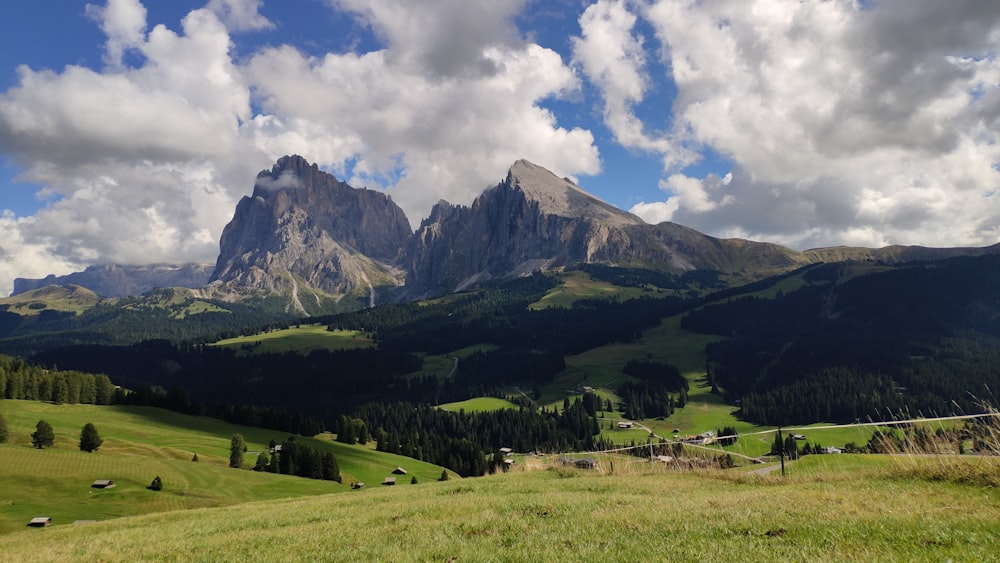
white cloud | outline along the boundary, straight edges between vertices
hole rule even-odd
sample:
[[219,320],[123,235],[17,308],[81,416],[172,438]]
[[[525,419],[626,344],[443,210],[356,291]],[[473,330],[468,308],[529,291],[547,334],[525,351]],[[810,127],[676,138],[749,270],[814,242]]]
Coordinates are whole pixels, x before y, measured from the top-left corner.
[[[667,0],[645,5],[642,14],[653,27],[679,92],[674,105],[674,132],[689,145],[710,148],[734,163],[732,183],[717,187],[709,177],[698,181],[704,188],[666,183],[674,208],[670,219],[713,233],[735,233],[802,246],[860,242],[943,245],[982,245],[997,242],[1000,206],[992,194],[1000,184],[998,136],[998,47],[1000,43],[1000,5],[995,3],[884,0],[867,7],[851,1],[805,2],[737,1],[698,2]],[[636,210],[664,209],[644,203]]]
[[261,14],[259,10],[263,4],[263,0],[209,0],[206,8],[214,13],[226,26],[232,32],[265,30],[275,28],[274,24]]
[[540,103],[578,91],[579,79],[557,53],[522,39],[511,20],[525,2],[440,0],[418,4],[390,0],[338,2],[385,40],[384,49],[310,56],[286,44],[261,49],[243,64],[233,60],[231,31],[267,28],[258,1],[213,1],[184,17],[180,34],[159,23],[147,31],[145,9],[137,1],[111,0],[106,6],[87,8],[107,35],[105,70],[69,66],[59,72],[20,67],[17,85],[0,94],[0,150],[20,171],[19,177],[59,196],[29,219],[4,218],[5,254],[0,255],[0,292],[10,291],[12,277],[61,273],[97,261],[137,263],[215,259],[222,229],[231,217],[238,199],[252,190],[255,174],[286,154],[298,153],[360,186],[385,187],[416,223],[439,198],[465,204],[489,185],[495,184],[518,157],[544,163],[562,176],[598,173],[599,156],[590,131],[563,127]]
[[354,13],[384,39],[389,46],[387,62],[419,73],[441,78],[460,76],[472,77],[495,74],[498,70],[496,61],[484,55],[484,49],[489,46],[518,43],[518,34],[510,19],[521,10],[527,0],[424,0],[418,3],[405,0],[332,0],[332,4]]
[[[157,24],[146,36],[113,43],[109,34],[108,55],[125,43],[142,57],[136,67],[113,66],[100,72],[72,65],[59,72],[19,67],[19,84],[0,95],[0,148],[20,169],[19,179],[43,186],[46,193],[60,196],[29,219],[5,225],[19,231],[17,239],[27,246],[0,259],[0,269],[10,274],[0,281],[0,292],[9,291],[11,277],[38,274],[37,268],[24,269],[22,256],[52,255],[38,264],[52,264],[51,274],[99,260],[126,263],[187,260],[209,261],[217,257],[219,236],[240,195],[251,188],[256,171],[269,165],[273,160],[242,136],[240,122],[251,117],[249,87],[229,56],[230,42],[225,28],[211,12],[199,9],[184,17],[182,35]],[[102,9],[89,11],[104,16],[102,29],[130,28],[121,21],[131,21],[115,11],[122,4],[112,3]]]
[[50,238],[28,242],[22,237],[22,230],[34,222],[34,218],[17,218],[9,211],[4,210],[0,215],[0,271],[6,275],[0,276],[0,297],[8,295],[13,289],[13,277],[40,278],[50,274],[62,275],[87,267],[90,262],[75,262],[54,252],[55,242]]
[[[310,150],[301,154],[333,170],[344,168],[347,160],[354,162],[351,184],[386,187],[414,224],[440,199],[467,204],[486,187],[496,183],[510,165],[519,157],[545,163],[560,175],[593,174],[599,170],[599,158],[589,131],[560,128],[553,114],[538,105],[545,99],[567,95],[579,88],[578,79],[557,53],[534,44],[512,41],[508,32],[494,31],[509,29],[508,14],[518,3],[480,12],[464,9],[464,2],[438,2],[421,4],[379,2],[351,5],[388,38],[385,49],[361,54],[351,53],[310,57],[289,46],[263,50],[253,57],[246,69],[266,113],[282,116],[280,125],[272,120],[260,126],[279,127],[286,138],[316,138],[323,158]],[[453,49],[463,51],[458,60],[447,57],[438,50],[437,28],[431,27],[411,38],[413,22],[435,22],[438,15],[458,30],[467,22],[476,29],[495,30],[481,35],[461,35]],[[319,128],[322,133],[307,135],[300,132],[304,127]]]
[[143,43],[146,26],[146,8],[137,0],[109,0],[104,7],[86,4],[86,14],[99,23],[107,38],[106,42],[104,59],[105,63],[112,67],[121,67],[123,54],[126,50],[138,48]]
[[669,142],[664,138],[649,137],[643,130],[645,124],[633,113],[632,106],[642,101],[650,87],[650,81],[644,69],[646,57],[642,37],[633,32],[637,18],[626,6],[624,0],[599,0],[584,11],[579,20],[583,37],[572,38],[574,62],[581,67],[586,77],[599,88],[604,99],[604,121],[620,144],[626,147],[667,153],[673,150]]

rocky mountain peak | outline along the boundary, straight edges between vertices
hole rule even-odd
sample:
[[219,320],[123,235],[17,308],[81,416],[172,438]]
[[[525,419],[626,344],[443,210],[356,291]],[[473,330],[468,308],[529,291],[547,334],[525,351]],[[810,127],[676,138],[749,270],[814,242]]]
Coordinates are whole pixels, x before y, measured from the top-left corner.
[[503,185],[521,191],[528,200],[537,203],[540,213],[571,218],[583,218],[602,221],[615,226],[645,224],[639,217],[621,210],[589,194],[567,178],[560,178],[550,171],[526,160],[522,159],[515,162],[509,170]]
[[220,253],[212,279],[235,287],[268,290],[286,290],[294,294],[306,288],[337,296],[357,292],[369,297],[379,285],[399,285],[403,279],[393,266],[412,233],[406,215],[388,196],[379,191],[353,188],[297,154],[280,158],[271,169],[262,171],[257,175],[252,196],[243,198],[237,206],[233,219],[224,229],[220,245]]

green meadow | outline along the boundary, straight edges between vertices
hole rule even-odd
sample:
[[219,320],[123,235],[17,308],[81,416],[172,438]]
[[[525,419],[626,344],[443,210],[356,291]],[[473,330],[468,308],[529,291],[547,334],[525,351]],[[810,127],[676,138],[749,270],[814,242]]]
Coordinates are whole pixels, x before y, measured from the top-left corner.
[[214,346],[240,348],[255,353],[274,353],[297,352],[305,354],[313,350],[322,349],[333,350],[354,349],[374,347],[375,343],[366,335],[360,331],[346,330],[328,331],[326,325],[318,324],[291,327],[248,336],[243,336],[221,340],[212,344]]
[[[272,500],[121,518],[94,523],[38,529],[24,527],[0,537],[0,561],[63,560],[173,560],[218,561],[241,560],[257,556],[280,561],[591,561],[595,560],[748,561],[993,561],[1000,538],[1000,489],[977,482],[935,478],[919,469],[927,460],[899,462],[886,456],[813,456],[788,465],[788,477],[715,470],[676,472],[661,464],[615,462],[615,472],[580,470],[549,466],[460,481],[433,482],[345,494]],[[974,469],[983,460],[968,460]]]
[[[343,492],[358,495],[369,491],[351,491],[349,486],[357,480],[376,488],[398,465],[409,472],[400,482],[408,485],[412,475],[421,483],[439,479],[443,468],[397,455],[374,451],[368,446],[339,444],[323,434],[323,439],[300,437],[296,440],[336,454],[343,483],[232,469],[227,466],[231,436],[241,432],[248,445],[244,466],[250,467],[272,439],[280,443],[289,436],[287,432],[239,426],[204,417],[195,417],[148,407],[76,405],[60,405],[29,401],[0,400],[0,411],[7,420],[10,432],[9,442],[0,446],[0,505],[0,534],[21,528],[34,516],[53,516],[56,526],[80,520],[101,520],[145,513],[228,505],[250,501]],[[39,450],[32,447],[30,436],[40,419],[52,424],[56,436],[54,447]],[[89,454],[78,449],[81,428],[88,422],[94,423],[104,441],[98,451]],[[119,486],[106,490],[91,489],[89,484],[98,479],[113,479]],[[163,479],[164,489],[158,493],[145,489],[157,474]]]
[[443,404],[438,406],[442,409],[453,412],[463,411],[468,413],[475,412],[486,412],[509,409],[519,409],[519,405],[506,400],[492,397],[478,397],[462,401]]

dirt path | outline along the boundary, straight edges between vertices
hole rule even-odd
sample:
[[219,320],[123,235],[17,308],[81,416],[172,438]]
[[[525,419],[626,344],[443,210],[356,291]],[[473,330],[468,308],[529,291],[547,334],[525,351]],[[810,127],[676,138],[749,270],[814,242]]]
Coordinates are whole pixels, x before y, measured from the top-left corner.
[[751,471],[747,474],[752,475],[765,476],[770,474],[776,471],[781,469],[781,465],[779,464],[774,465],[758,469]]

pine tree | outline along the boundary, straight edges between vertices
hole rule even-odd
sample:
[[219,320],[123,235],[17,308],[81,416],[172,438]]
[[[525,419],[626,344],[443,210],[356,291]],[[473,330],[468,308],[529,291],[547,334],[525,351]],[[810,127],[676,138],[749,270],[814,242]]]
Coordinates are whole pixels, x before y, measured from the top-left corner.
[[147,488],[154,491],[158,491],[162,490],[163,485],[160,476],[157,476],[152,480],[151,485]]
[[439,481],[447,481],[449,478],[446,469],[443,469],[441,475],[439,479]]
[[9,437],[9,433],[6,419],[0,413],[0,443],[6,443]]
[[198,462],[199,460],[197,453],[196,452],[193,456],[191,461],[194,462]]
[[32,439],[32,445],[37,448],[41,449],[47,446],[52,446],[54,443],[54,432],[52,426],[44,420],[40,420],[36,426],[36,431],[31,435]]
[[415,475],[411,477],[411,484],[415,485],[418,484],[418,481],[416,476]]
[[321,470],[323,479],[341,482],[341,477],[338,463],[335,454],[329,451],[327,451],[322,454]]
[[253,468],[253,471],[264,472],[268,470],[269,464],[269,459],[267,451],[262,451],[258,455],[256,462]]
[[84,426],[81,432],[79,445],[80,451],[91,452],[96,451],[104,441],[100,437],[96,428],[93,424],[88,422]]
[[247,450],[247,447],[244,438],[241,434],[237,433],[232,436],[231,442],[229,467],[234,468],[241,468],[243,464],[244,454]]

